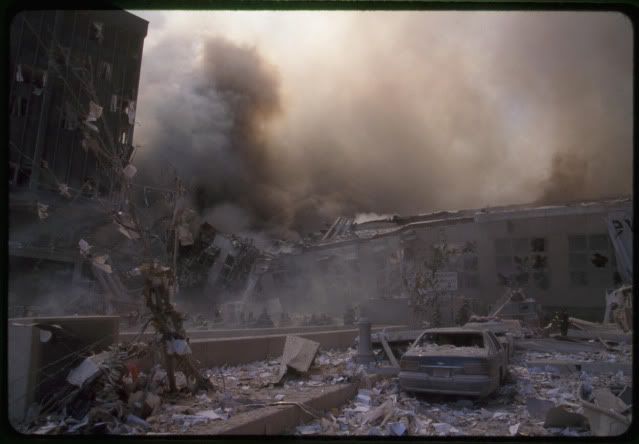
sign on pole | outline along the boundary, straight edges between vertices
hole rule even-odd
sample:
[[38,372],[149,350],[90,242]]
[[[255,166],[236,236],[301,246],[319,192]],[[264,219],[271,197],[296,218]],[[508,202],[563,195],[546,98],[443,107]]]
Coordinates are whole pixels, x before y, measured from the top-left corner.
[[458,272],[441,271],[435,273],[435,289],[439,291],[458,291]]

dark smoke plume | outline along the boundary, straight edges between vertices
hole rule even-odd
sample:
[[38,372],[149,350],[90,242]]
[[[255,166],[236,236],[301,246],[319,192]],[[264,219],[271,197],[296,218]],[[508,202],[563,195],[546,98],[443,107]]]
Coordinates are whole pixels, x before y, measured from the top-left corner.
[[[468,208],[530,202],[550,203],[632,193],[632,29],[629,20],[617,13],[458,13],[341,13],[341,22],[326,19],[325,26],[336,24],[329,44],[308,49],[291,34],[289,58],[267,59],[260,47],[243,46],[221,38],[205,40],[199,52],[190,50],[191,32],[185,29],[181,40],[173,35],[145,52],[139,114],[143,124],[137,134],[145,146],[137,161],[146,180],[157,179],[168,159],[182,177],[191,180],[195,205],[204,217],[237,230],[270,230],[282,235],[318,228],[338,215],[364,212],[412,214],[440,209]],[[219,26],[234,19],[228,15],[217,22],[213,13],[209,27]],[[283,33],[290,22],[283,20],[274,24]]]

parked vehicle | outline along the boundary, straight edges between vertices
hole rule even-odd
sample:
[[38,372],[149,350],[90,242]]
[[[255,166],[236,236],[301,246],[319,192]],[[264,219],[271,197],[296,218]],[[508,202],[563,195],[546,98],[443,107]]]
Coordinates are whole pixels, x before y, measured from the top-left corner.
[[430,329],[425,330],[401,358],[399,378],[401,388],[406,391],[428,393],[464,395],[476,397],[484,397],[495,391],[505,379],[508,362],[507,350],[502,346],[493,333],[487,330],[454,327]]

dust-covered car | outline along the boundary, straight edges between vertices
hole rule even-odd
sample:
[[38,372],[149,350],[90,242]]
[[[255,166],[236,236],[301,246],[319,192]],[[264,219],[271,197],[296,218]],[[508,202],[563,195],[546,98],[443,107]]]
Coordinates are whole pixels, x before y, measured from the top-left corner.
[[499,342],[492,332],[485,330],[458,327],[454,328],[441,328],[425,330],[401,358],[399,378],[401,388],[406,391],[428,393],[464,395],[479,397],[487,396],[497,389],[506,377],[508,361],[507,351]]
[[492,321],[480,322],[469,322],[464,325],[464,328],[470,329],[485,330],[491,331],[507,352],[506,354],[509,360],[512,359],[514,352],[514,337],[523,337],[521,322],[517,320],[490,320]]

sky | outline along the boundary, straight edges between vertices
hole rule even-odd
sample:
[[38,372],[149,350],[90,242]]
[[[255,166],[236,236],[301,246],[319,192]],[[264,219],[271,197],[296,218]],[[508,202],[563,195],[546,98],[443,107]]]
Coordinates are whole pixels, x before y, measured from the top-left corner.
[[289,238],[332,222],[336,216],[369,213],[408,215],[447,209],[473,208],[522,203],[551,203],[632,194],[632,28],[630,20],[616,12],[520,12],[260,11],[130,11],[150,22],[143,55],[134,145],[139,145],[135,159],[142,180],[162,185],[176,172],[191,188],[194,207],[208,220],[228,231],[263,230]]

